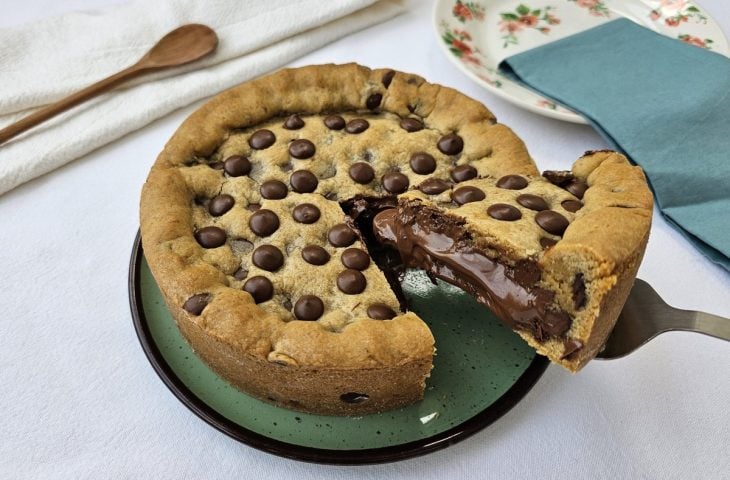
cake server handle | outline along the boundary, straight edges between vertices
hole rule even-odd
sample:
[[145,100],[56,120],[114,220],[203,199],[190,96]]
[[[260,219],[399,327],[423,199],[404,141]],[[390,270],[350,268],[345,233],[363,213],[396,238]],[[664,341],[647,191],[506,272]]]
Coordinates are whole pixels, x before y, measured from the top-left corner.
[[632,352],[658,335],[668,331],[691,331],[730,341],[730,319],[704,312],[677,309],[667,304],[648,283],[637,278],[617,322],[603,349],[595,358],[606,359],[620,358]]

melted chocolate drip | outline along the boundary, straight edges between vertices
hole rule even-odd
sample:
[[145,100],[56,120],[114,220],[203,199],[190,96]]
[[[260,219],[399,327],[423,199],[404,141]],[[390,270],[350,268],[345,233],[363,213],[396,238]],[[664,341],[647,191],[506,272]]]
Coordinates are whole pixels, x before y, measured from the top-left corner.
[[486,256],[473,245],[472,239],[463,222],[443,215],[428,208],[406,208],[383,210],[374,217],[372,227],[373,233],[377,239],[396,248],[405,266],[424,269],[432,275],[461,288],[472,295],[512,328],[530,331],[538,341],[563,335],[570,329],[571,319],[566,312],[556,310],[552,305],[554,293],[535,285],[540,278],[540,268],[533,262],[526,260],[511,266],[503,264]]

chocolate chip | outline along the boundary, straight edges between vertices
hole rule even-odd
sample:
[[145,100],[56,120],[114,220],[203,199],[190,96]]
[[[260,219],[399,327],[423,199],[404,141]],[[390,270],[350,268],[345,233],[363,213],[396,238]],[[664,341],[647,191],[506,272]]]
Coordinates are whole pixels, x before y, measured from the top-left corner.
[[249,226],[255,234],[261,237],[265,237],[274,233],[279,227],[279,218],[273,211],[266,209],[260,209],[252,215],[249,221]]
[[211,215],[216,217],[224,214],[230,210],[233,206],[235,202],[233,196],[226,194],[221,194],[211,199],[208,205],[208,210]]
[[435,178],[429,178],[420,184],[418,188],[421,191],[429,195],[434,195],[442,193],[450,188],[450,184],[443,180]]
[[545,170],[542,175],[545,178],[551,183],[558,186],[562,187],[575,178],[571,171],[557,171]]
[[314,155],[316,151],[316,147],[310,140],[304,139],[299,139],[293,141],[289,146],[289,152],[292,157],[299,159],[306,159],[310,158]]
[[325,126],[332,130],[342,130],[346,125],[344,118],[338,115],[330,115],[325,118],[324,121]]
[[548,249],[552,247],[559,242],[556,240],[546,237],[541,237],[539,242],[540,242],[541,247],[544,249]]
[[485,199],[486,197],[485,193],[477,187],[469,186],[465,186],[457,189],[452,193],[452,198],[457,204],[462,205],[468,203],[480,201]]
[[354,392],[349,392],[344,394],[340,395],[340,399],[344,402],[353,404],[357,404],[362,403],[368,400],[369,396],[366,394]]
[[417,152],[412,155],[409,162],[412,170],[416,173],[424,175],[429,174],[434,172],[436,168],[436,162],[433,156],[425,152]]
[[268,148],[276,142],[276,138],[273,132],[264,128],[253,133],[248,142],[251,148],[259,150]]
[[378,93],[373,93],[367,98],[366,103],[366,107],[371,110],[377,109],[380,105],[382,100],[382,94]]
[[248,211],[255,212],[261,209],[261,205],[258,203],[250,203],[246,208]]
[[414,118],[405,118],[401,119],[400,123],[400,127],[409,132],[416,132],[421,130],[424,128],[424,124],[419,120]]
[[215,162],[208,164],[210,168],[214,169],[215,170],[223,170],[224,168],[224,163],[219,161],[217,162]]
[[463,139],[459,136],[455,134],[449,134],[442,137],[438,141],[437,146],[440,151],[445,154],[450,155],[455,155],[461,152],[464,146]]
[[294,314],[297,319],[302,320],[316,320],[320,318],[324,311],[324,305],[322,301],[319,297],[312,295],[304,295],[297,300],[294,306]]
[[557,337],[562,335],[568,331],[571,325],[572,321],[569,315],[563,311],[557,312],[547,311],[541,326],[544,331],[551,337]]
[[572,288],[572,296],[575,310],[580,310],[585,306],[586,300],[586,287],[583,273],[579,273],[575,276]]
[[564,186],[566,190],[578,198],[582,199],[584,195],[586,190],[588,189],[588,185],[583,181],[578,179],[574,179]]
[[520,190],[526,187],[528,184],[527,180],[523,177],[518,175],[507,175],[502,177],[496,182],[496,186],[499,188],[515,190]]
[[235,271],[233,275],[235,279],[241,281],[245,279],[248,275],[249,271],[245,268],[241,267]]
[[408,188],[409,184],[409,180],[407,176],[399,172],[390,172],[383,175],[382,180],[383,185],[386,191],[392,193],[397,194],[405,192]]
[[227,158],[224,163],[224,169],[227,174],[232,177],[237,177],[247,175],[251,172],[251,163],[248,158],[244,157],[240,155],[234,155]]
[[301,128],[306,124],[297,114],[292,114],[286,119],[283,125],[284,128],[290,130],[296,130]]
[[473,166],[467,165],[460,165],[451,170],[451,178],[457,183],[469,180],[477,177],[477,170]]
[[531,210],[540,211],[549,209],[549,205],[547,203],[543,198],[536,195],[528,194],[521,194],[515,199],[519,204]]
[[537,213],[535,217],[536,223],[544,230],[554,235],[562,235],[570,223],[563,215],[551,210],[545,210]]
[[387,88],[388,88],[392,81],[396,73],[394,70],[389,70],[383,75],[382,79],[382,83],[386,89]]
[[497,203],[490,206],[487,210],[488,215],[493,218],[498,220],[507,221],[514,221],[520,219],[522,215],[519,209],[511,205],[502,203]]
[[363,270],[367,269],[370,264],[370,256],[364,251],[357,248],[348,248],[341,254],[341,261],[344,266],[348,268],[362,271]]
[[347,225],[343,223],[344,224],[337,224],[330,229],[328,233],[328,240],[334,247],[347,247],[353,244],[357,237],[354,231]]
[[583,207],[583,203],[579,201],[571,200],[566,200],[561,203],[561,204],[564,209],[570,212],[576,212],[582,208]]
[[348,133],[357,134],[363,132],[369,128],[369,122],[364,119],[353,119],[346,123],[345,129]]
[[368,307],[367,312],[368,317],[378,320],[387,320],[391,319],[396,316],[396,312],[388,306],[384,304],[373,304]]
[[368,163],[362,162],[357,162],[352,165],[349,169],[349,176],[356,182],[360,184],[368,184],[374,179],[375,173],[372,167]]
[[268,199],[274,200],[278,199],[282,199],[286,197],[288,193],[288,189],[286,185],[282,182],[277,180],[270,180],[263,183],[260,188],[260,192],[263,198]]
[[323,247],[315,245],[308,245],[302,249],[301,255],[304,260],[308,263],[319,266],[326,264],[330,259],[330,255]]
[[309,224],[315,223],[319,219],[321,214],[319,209],[314,205],[309,203],[305,203],[296,206],[293,210],[292,216],[295,220],[300,223]]
[[195,238],[200,245],[205,248],[214,248],[222,246],[226,242],[227,236],[225,231],[218,227],[213,226],[209,226],[200,229],[194,234]]
[[276,247],[272,245],[261,245],[254,250],[252,257],[253,264],[262,269],[273,272],[279,269],[283,265],[284,259],[282,252]]
[[359,271],[347,268],[340,273],[337,278],[336,283],[339,289],[346,294],[358,294],[364,291],[366,287],[366,280],[364,275]]
[[203,310],[207,305],[209,301],[209,294],[196,294],[187,299],[183,305],[183,309],[189,313],[196,316],[201,314]]
[[269,279],[263,276],[255,276],[250,278],[244,283],[243,290],[251,294],[256,304],[272,299],[274,290],[273,285]]
[[296,170],[290,177],[290,184],[295,192],[300,193],[309,193],[314,192],[318,185],[318,179],[313,173],[307,170]]

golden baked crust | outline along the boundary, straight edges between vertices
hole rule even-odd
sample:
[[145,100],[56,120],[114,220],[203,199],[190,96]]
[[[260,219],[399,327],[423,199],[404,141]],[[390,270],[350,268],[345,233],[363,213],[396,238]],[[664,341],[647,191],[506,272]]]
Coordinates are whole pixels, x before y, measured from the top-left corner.
[[[386,320],[369,318],[368,307],[377,303],[398,312],[399,302],[375,263],[360,269],[365,285],[360,293],[345,292],[336,281],[344,269],[342,256],[348,248],[368,251],[361,235],[345,247],[328,242],[328,232],[341,223],[356,227],[338,204],[351,199],[393,197],[398,192],[385,190],[383,176],[398,170],[411,188],[400,199],[433,205],[448,215],[464,216],[480,247],[510,264],[528,258],[545,270],[540,286],[557,291],[554,304],[576,316],[568,335],[585,345],[566,358],[565,339],[539,339],[521,332],[538,351],[574,370],[593,357],[609,332],[632,283],[648,236],[652,200],[641,172],[616,153],[601,152],[586,156],[574,164],[573,175],[590,186],[578,212],[560,211],[571,222],[563,237],[544,233],[526,210],[520,222],[492,221],[476,203],[454,205],[451,194],[459,187],[471,185],[488,190],[487,203],[512,201],[516,193],[535,192],[553,203],[577,197],[541,177],[521,140],[481,104],[449,88],[427,83],[419,76],[352,65],[314,66],[284,70],[223,92],[204,105],[183,123],[159,156],[143,188],[141,204],[142,241],[146,257],[173,316],[195,351],[222,376],[252,395],[292,408],[324,414],[359,414],[399,407],[421,398],[434,351],[434,340],[427,326],[409,311]],[[308,294],[319,297],[324,308],[311,320],[297,320],[297,301]],[[361,133],[326,126],[323,119],[333,113],[347,121],[364,118],[370,125]],[[270,297],[257,300],[243,288],[254,277],[266,277],[274,287]],[[257,265],[252,252],[266,245],[279,252],[284,260],[274,268]],[[278,228],[264,234],[252,228],[252,217],[269,210],[279,219]],[[432,173],[420,174],[408,165],[414,152],[426,152],[436,161]],[[579,312],[570,307],[577,273],[583,274],[588,302]],[[523,192],[493,186],[504,175],[522,175],[530,183]],[[321,266],[303,259],[303,248],[314,245],[325,249],[331,258]],[[451,182],[445,191],[430,196],[416,189],[429,177]],[[285,198],[262,198],[261,184],[276,180],[287,186]],[[293,188],[292,173],[307,170],[318,179],[313,189]],[[357,162],[372,167],[373,181],[354,182],[349,169]],[[238,155],[248,160],[246,173],[231,174],[220,164]],[[224,232],[223,243],[205,244],[199,233],[212,225]],[[295,208],[305,203],[319,213],[315,222],[294,220]],[[439,143],[453,133],[463,140],[463,151],[446,153]],[[478,178],[456,183],[453,169],[467,165],[474,167]],[[251,145],[254,133],[263,129],[273,133],[274,143],[264,147]],[[294,155],[291,150],[293,140],[309,139],[317,151]],[[212,215],[212,200],[227,195],[233,204]],[[539,241],[545,236],[560,241],[545,251]],[[423,123],[406,128],[400,123],[406,117]],[[285,127],[288,115],[297,115],[297,120]]]
[[[494,177],[486,177],[463,182],[459,186],[474,186],[485,192],[485,200],[468,203],[454,210],[450,198],[428,196],[419,191],[411,191],[401,196],[401,202],[416,201],[424,206],[434,206],[462,219],[474,240],[474,246],[507,264],[514,265],[525,259],[535,259],[540,266],[541,278],[536,285],[555,293],[554,304],[571,316],[572,322],[569,330],[558,338],[538,339],[531,331],[515,329],[537,351],[572,371],[577,371],[599,352],[613,327],[633,283],[647,243],[651,221],[653,199],[642,170],[636,166],[631,166],[623,155],[612,151],[588,152],[575,162],[572,170],[573,178],[587,185],[580,209],[574,212],[563,207],[563,201],[578,201],[576,196],[539,176],[523,175],[528,181],[527,186],[518,190],[498,188]],[[504,203],[521,207],[516,198],[525,194],[535,195],[544,199],[550,208],[567,218],[570,223],[562,235],[553,235],[534,225],[537,211],[520,207],[522,217],[515,221],[504,222],[490,217],[487,212],[489,206],[495,203]],[[585,303],[576,307],[574,287],[578,274],[584,286]],[[558,242],[546,249],[540,242],[546,238]],[[580,342],[580,348],[575,350],[573,342]]]

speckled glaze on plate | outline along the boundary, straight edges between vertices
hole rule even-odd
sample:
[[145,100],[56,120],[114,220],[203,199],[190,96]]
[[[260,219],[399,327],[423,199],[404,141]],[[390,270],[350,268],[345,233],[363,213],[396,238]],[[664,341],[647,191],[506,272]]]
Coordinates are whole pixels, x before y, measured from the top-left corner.
[[452,445],[491,424],[521,400],[543,373],[549,362],[531,349],[513,332],[505,327],[486,309],[461,290],[440,282],[436,286],[421,272],[409,272],[403,286],[412,307],[429,325],[436,339],[437,350],[432,375],[428,380],[424,400],[408,407],[380,414],[357,417],[320,416],[279,408],[246,395],[222,380],[195,355],[181,335],[168,311],[144,258],[138,233],[135,240],[130,264],[129,281],[130,304],[135,327],[144,351],[158,375],[183,404],[212,426],[245,444],[276,455],[312,462],[338,464],[360,464],[390,462],[424,454]]
[[550,117],[575,123],[587,123],[583,117],[499,73],[498,64],[507,57],[580,32],[617,18],[625,17],[660,34],[730,57],[730,48],[720,26],[693,0],[439,0],[435,4],[433,20],[438,41],[447,57],[460,70],[492,93],[522,108]]

